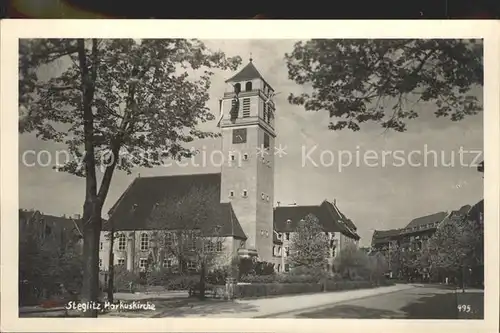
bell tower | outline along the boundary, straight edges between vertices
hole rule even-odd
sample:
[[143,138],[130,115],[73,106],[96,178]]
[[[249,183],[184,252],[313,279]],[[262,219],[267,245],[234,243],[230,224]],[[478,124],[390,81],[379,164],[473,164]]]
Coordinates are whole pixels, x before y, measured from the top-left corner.
[[221,202],[230,202],[241,226],[247,237],[244,249],[240,250],[240,256],[258,256],[260,260],[272,262],[273,229],[274,175],[274,145],[276,134],[274,128],[274,119],[275,107],[272,98],[274,90],[258,72],[251,59],[249,63],[235,75],[226,82],[226,90],[221,101],[221,112],[219,121],[222,137],[222,150],[227,159],[221,169]]

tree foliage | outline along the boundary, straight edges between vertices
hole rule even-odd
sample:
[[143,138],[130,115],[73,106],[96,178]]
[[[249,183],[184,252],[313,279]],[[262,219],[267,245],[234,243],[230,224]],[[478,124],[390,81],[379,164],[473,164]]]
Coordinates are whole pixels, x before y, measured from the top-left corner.
[[67,244],[60,244],[51,237],[41,238],[39,232],[30,228],[27,232],[20,234],[19,247],[19,278],[21,285],[19,302],[23,303],[35,300],[39,301],[45,297],[49,297],[62,292],[61,285],[70,293],[78,293],[82,284],[82,259],[81,255],[78,251],[78,246],[73,240],[69,240]]
[[[21,132],[36,132],[41,139],[65,143],[72,156],[81,157],[85,155],[85,139],[92,141],[96,166],[109,166],[114,151],[121,151],[121,159],[115,167],[129,172],[133,166],[148,167],[160,165],[166,157],[180,158],[190,156],[193,152],[182,144],[198,138],[210,137],[217,134],[198,130],[197,125],[215,118],[206,105],[209,98],[208,91],[213,68],[234,69],[241,59],[226,59],[222,52],[210,53],[202,42],[179,39],[159,39],[147,40],[118,39],[85,41],[85,54],[79,54],[77,40],[36,40],[21,40],[19,61],[20,71],[20,105],[28,111],[20,128]],[[36,71],[41,65],[64,66],[61,75],[42,81]],[[85,169],[78,165],[78,161],[73,159],[58,169],[85,177]],[[82,94],[91,94],[92,119],[84,119],[82,111]],[[82,84],[82,65],[78,56],[84,56],[90,75],[87,89]],[[92,121],[92,133],[85,133],[83,127],[84,121]],[[195,80],[192,74],[200,74]]]
[[483,256],[483,238],[484,232],[481,225],[477,221],[466,218],[462,218],[458,220],[450,220],[442,224],[430,240],[427,251],[428,260],[432,268],[444,270],[449,272],[460,273],[462,269],[480,264]]
[[481,102],[470,91],[475,87],[483,85],[483,43],[479,40],[437,39],[314,39],[306,42],[298,42],[291,53],[285,55],[288,68],[289,78],[300,84],[312,89],[312,93],[305,93],[298,95],[290,94],[289,102],[296,105],[303,105],[307,111],[327,111],[332,119],[328,128],[335,130],[347,128],[356,131],[360,129],[360,124],[370,121],[378,123],[384,128],[402,132],[406,130],[406,121],[420,116],[415,107],[418,102],[430,102],[436,105],[435,116],[440,117],[449,117],[455,122],[467,116],[476,114],[482,110]]
[[156,230],[156,239],[159,251],[157,255],[152,255],[152,267],[159,264],[159,258],[174,258],[179,266],[179,272],[184,274],[187,270],[187,263],[193,263],[200,276],[200,296],[204,298],[204,288],[208,271],[215,269],[220,262],[222,267],[229,263],[232,257],[226,251],[225,237],[221,233],[223,227],[216,222],[222,220],[224,213],[221,208],[217,189],[198,186],[193,186],[186,193],[172,197],[167,197],[155,207],[148,221],[150,227]]
[[[180,39],[105,39],[26,39],[19,42],[19,99],[21,114],[19,129],[21,133],[34,132],[39,138],[65,144],[71,157],[57,169],[86,178],[85,201],[83,205],[84,263],[84,275],[82,293],[82,301],[98,301],[98,257],[99,239],[102,223],[102,208],[105,202],[115,169],[130,172],[133,166],[150,167],[161,164],[165,158],[181,158],[191,156],[193,152],[182,144],[198,138],[211,137],[214,133],[198,130],[197,125],[213,118],[206,105],[213,68],[234,69],[241,62],[241,58],[226,58],[222,52],[210,52],[201,41]],[[45,67],[61,72],[50,77],[44,78],[39,74]],[[97,171],[99,166],[103,174],[98,186]],[[96,311],[86,311],[85,316],[97,316]]]
[[329,256],[329,242],[317,217],[312,214],[309,214],[301,221],[299,223],[296,230],[292,235],[289,260],[293,267],[304,267],[310,269],[324,270],[327,264],[327,260]]
[[353,244],[347,244],[344,248],[340,250],[339,254],[335,260],[334,266],[336,271],[344,277],[351,279],[357,276],[362,277],[368,276],[369,268],[368,258],[367,254],[363,251],[359,249]]

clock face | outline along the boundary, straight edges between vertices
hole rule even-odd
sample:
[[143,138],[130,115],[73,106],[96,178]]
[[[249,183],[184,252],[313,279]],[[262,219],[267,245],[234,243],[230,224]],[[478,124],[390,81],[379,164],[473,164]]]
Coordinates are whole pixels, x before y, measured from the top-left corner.
[[247,129],[245,128],[241,128],[243,129],[234,129],[233,132],[233,142],[234,144],[245,143],[247,139]]

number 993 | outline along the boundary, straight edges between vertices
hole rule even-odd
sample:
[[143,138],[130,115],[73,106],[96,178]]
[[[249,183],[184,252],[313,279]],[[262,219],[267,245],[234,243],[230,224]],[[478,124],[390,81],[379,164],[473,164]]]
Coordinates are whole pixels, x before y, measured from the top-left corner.
[[467,313],[471,312],[471,306],[469,305],[458,305],[458,307],[457,307],[459,312],[467,312]]

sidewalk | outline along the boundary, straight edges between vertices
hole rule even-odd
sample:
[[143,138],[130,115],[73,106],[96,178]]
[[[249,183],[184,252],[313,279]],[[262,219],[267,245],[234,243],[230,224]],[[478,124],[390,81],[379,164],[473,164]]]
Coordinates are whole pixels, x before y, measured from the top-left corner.
[[157,292],[151,291],[153,292],[144,292],[128,293],[118,292],[114,293],[114,299],[124,301],[133,301],[158,300],[162,300],[178,298],[187,298],[190,294],[186,291],[163,291]]
[[313,308],[345,301],[395,292],[403,290],[415,288],[413,285],[405,285],[401,284],[394,286],[355,290],[287,296],[246,300],[237,300],[229,302],[206,301],[202,303],[192,302],[189,306],[166,309],[162,312],[153,314],[152,317],[156,318],[165,317],[198,317],[221,318],[261,318],[304,309]]

